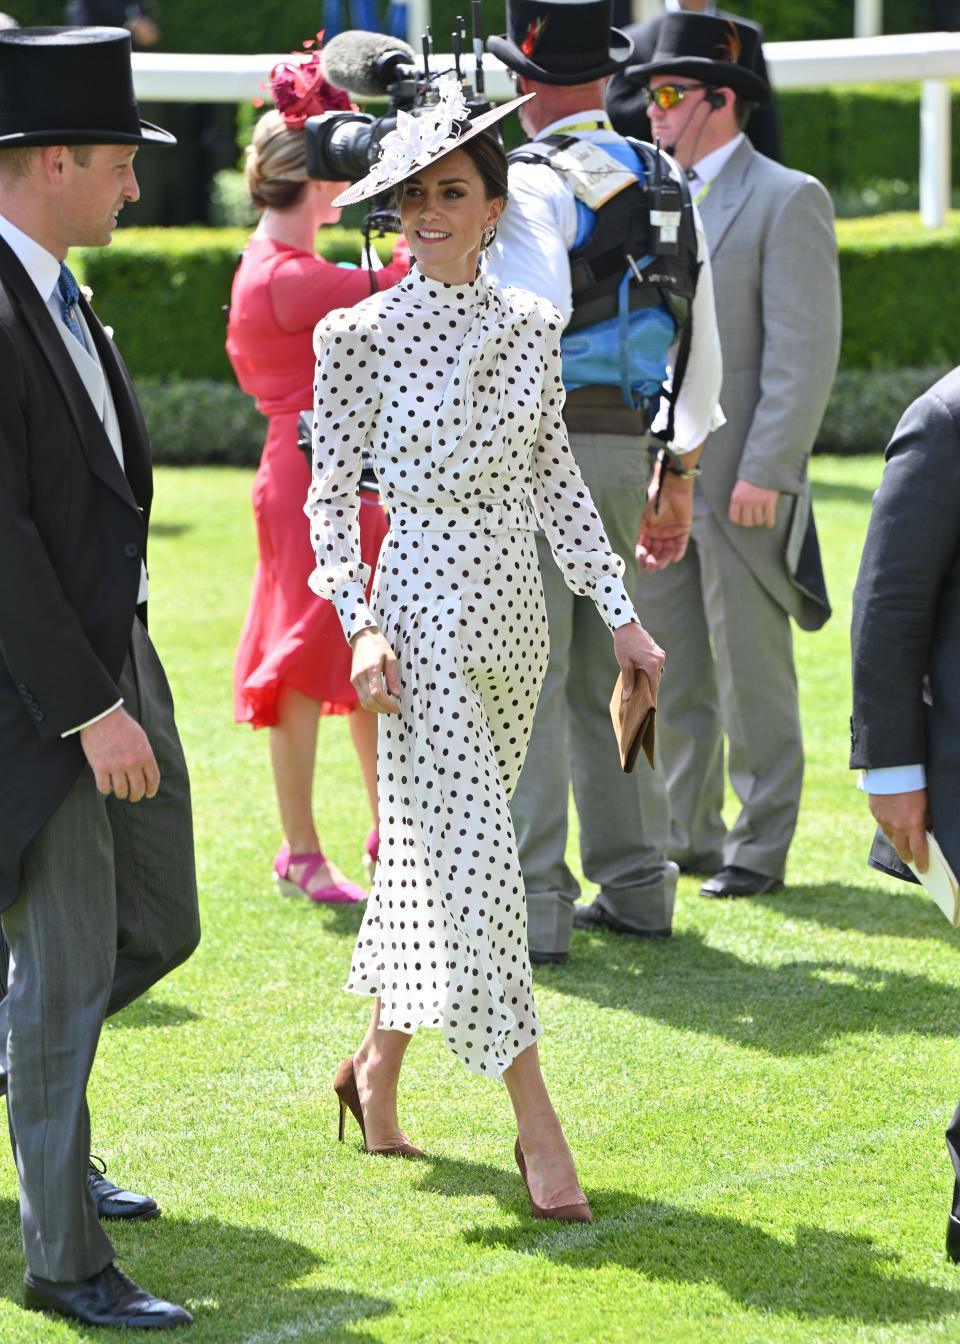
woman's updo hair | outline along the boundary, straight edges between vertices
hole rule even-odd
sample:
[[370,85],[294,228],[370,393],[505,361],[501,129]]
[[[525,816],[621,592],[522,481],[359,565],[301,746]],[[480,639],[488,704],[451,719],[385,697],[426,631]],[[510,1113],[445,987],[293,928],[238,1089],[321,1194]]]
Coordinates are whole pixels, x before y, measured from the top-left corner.
[[269,110],[256,123],[251,143],[246,150],[245,183],[252,203],[259,209],[288,209],[296,205],[302,197],[308,177],[306,168],[305,139],[303,130],[290,128],[277,110]]

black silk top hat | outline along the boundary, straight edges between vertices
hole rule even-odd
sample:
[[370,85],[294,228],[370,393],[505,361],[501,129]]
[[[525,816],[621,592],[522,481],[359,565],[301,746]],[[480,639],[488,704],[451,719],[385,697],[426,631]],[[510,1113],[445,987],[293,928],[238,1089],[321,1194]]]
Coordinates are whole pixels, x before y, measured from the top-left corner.
[[653,75],[672,74],[691,78],[718,87],[728,87],[744,99],[763,106],[770,100],[770,87],[755,69],[760,44],[757,30],[737,22],[697,13],[677,12],[665,15],[660,28],[656,48],[649,62],[629,66],[625,72],[628,78],[644,83]]
[[611,26],[611,0],[508,0],[507,9],[508,34],[487,39],[487,49],[512,70],[537,82],[556,85],[574,85],[589,82],[623,70],[632,53],[632,43],[625,33]]
[[119,28],[34,27],[0,31],[0,147],[21,147],[62,144],[176,144],[175,136],[140,119],[133,87],[130,32]]

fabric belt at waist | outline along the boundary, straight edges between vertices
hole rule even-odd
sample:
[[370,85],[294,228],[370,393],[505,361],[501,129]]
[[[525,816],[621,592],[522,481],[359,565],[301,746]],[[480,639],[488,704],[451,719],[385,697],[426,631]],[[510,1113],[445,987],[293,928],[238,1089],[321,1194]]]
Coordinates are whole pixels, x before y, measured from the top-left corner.
[[531,507],[527,501],[513,502],[478,501],[467,505],[421,506],[405,503],[388,504],[390,527],[396,531],[427,530],[432,531],[463,531],[495,533],[536,529],[537,523]]
[[578,388],[568,392],[562,417],[569,433],[634,434],[641,436],[647,433],[649,426],[648,418],[644,410],[633,410],[624,405],[622,392],[619,386],[597,385]]

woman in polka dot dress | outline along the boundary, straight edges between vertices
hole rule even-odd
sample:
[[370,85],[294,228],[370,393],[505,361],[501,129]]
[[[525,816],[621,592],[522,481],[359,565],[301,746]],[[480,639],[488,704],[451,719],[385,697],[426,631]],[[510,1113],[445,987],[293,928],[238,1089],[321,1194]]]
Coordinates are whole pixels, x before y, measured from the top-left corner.
[[[364,706],[383,715],[379,741],[380,861],[346,988],[374,999],[372,1022],[360,1049],[340,1067],[335,1086],[343,1108],[357,1116],[369,1152],[418,1155],[398,1126],[397,1085],[403,1053],[417,1026],[438,1027],[450,1049],[473,1071],[505,1081],[518,1120],[516,1154],[536,1216],[588,1222],[590,1210],[540,1071],[523,887],[508,802],[519,775],[547,659],[548,635],[533,529],[542,526],[573,591],[592,596],[610,628],[626,681],[642,667],[656,684],[664,656],[640,625],[621,580],[622,562],[614,556],[567,444],[561,413],[560,316],[549,303],[519,289],[498,290],[478,275],[478,258],[506,202],[507,166],[500,144],[463,118],[446,141],[456,147],[406,164],[398,194],[401,222],[417,265],[394,289],[329,315],[318,325],[314,475],[306,507],[318,562],[310,586],[335,604],[353,652],[352,679]],[[391,520],[368,607],[357,530],[357,485],[364,446],[372,453]],[[368,178],[338,199],[361,199]]]

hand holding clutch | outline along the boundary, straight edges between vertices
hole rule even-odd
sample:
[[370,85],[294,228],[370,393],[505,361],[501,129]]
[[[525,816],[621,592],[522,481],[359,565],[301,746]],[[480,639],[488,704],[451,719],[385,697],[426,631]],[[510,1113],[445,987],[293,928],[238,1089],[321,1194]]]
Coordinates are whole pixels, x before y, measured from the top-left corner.
[[610,704],[611,716],[620,754],[622,769],[628,773],[633,771],[642,747],[650,766],[654,769],[656,694],[646,673],[638,668],[636,675],[636,683],[632,694],[628,700],[622,700],[622,673],[618,677]]

